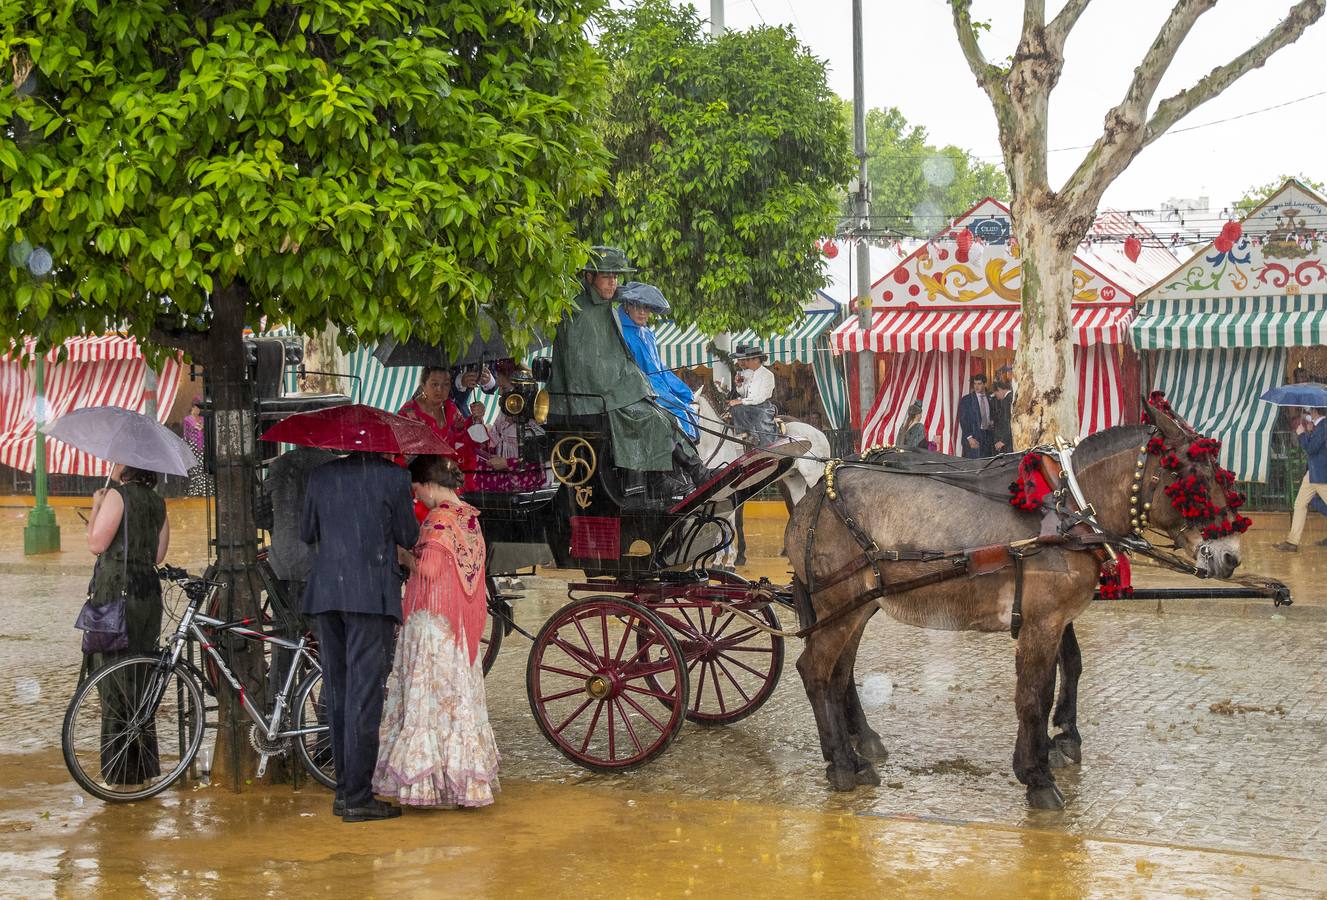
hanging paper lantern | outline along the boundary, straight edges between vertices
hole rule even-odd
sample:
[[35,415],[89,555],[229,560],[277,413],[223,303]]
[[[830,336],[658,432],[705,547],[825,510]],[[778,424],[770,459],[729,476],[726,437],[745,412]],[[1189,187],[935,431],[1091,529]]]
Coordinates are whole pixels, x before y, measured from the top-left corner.
[[1224,232],[1216,238],[1214,242],[1214,247],[1217,252],[1222,254],[1227,253],[1233,248],[1233,242],[1225,236]]
[[1137,237],[1130,235],[1124,242],[1124,252],[1127,258],[1132,262],[1136,262],[1140,255],[1142,248],[1142,243]]
[[1229,221],[1223,227],[1221,233],[1221,237],[1226,239],[1227,242],[1232,245],[1239,240],[1242,235],[1242,226],[1239,222],[1233,221]]
[[822,252],[828,259],[832,259],[836,258],[839,252],[836,242],[832,241],[825,241],[823,245]]
[[957,235],[955,239],[956,251],[955,255],[958,262],[965,263],[969,261],[969,253],[972,247],[974,239],[972,232],[967,229],[962,229]]

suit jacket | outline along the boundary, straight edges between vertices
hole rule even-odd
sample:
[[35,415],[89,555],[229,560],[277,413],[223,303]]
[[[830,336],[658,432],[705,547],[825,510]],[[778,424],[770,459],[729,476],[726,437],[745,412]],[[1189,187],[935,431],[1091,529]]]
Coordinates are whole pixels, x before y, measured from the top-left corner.
[[300,536],[308,544],[318,544],[303,599],[305,613],[344,612],[375,614],[401,619],[401,589],[405,574],[397,562],[397,547],[413,548],[420,530],[414,515],[409,472],[380,457],[354,455],[321,465],[309,474]]
[[1309,481],[1315,484],[1322,484],[1327,483],[1327,418],[1320,420],[1314,429],[1298,436],[1299,443],[1307,454]]
[[1011,391],[1003,400],[991,395],[990,400],[990,411],[992,423],[992,448],[997,443],[1004,442],[1004,447],[994,452],[1007,453],[1012,452],[1013,448],[1012,429],[1012,407],[1013,395]]
[[[965,449],[969,449],[966,445],[967,438],[974,437],[981,441],[985,439],[980,427],[981,415],[980,404],[974,392],[961,396],[958,408],[958,421]],[[991,408],[992,422],[994,422],[994,397],[989,397],[988,402]]]

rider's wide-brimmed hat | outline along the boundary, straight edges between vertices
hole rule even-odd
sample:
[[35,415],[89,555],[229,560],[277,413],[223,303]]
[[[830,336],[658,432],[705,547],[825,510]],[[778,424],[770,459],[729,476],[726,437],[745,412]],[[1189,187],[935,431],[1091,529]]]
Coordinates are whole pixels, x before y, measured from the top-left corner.
[[620,248],[604,246],[592,246],[590,250],[590,257],[585,266],[584,271],[600,274],[627,274],[634,273],[638,271],[630,265],[625,252]]
[[764,348],[758,344],[739,344],[733,355],[733,360],[740,360],[754,358],[758,358],[764,361],[768,361],[768,356]]
[[651,312],[661,315],[671,315],[671,306],[660,290],[655,286],[641,282],[631,281],[620,286],[617,295],[617,299],[626,304],[632,304],[646,308]]

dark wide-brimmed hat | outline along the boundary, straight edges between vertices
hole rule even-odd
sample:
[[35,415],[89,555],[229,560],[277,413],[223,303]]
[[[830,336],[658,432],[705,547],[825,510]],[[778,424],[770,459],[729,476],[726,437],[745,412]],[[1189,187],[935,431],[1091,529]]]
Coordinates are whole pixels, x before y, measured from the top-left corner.
[[758,358],[765,362],[768,358],[768,354],[760,344],[739,344],[734,352],[733,357],[734,360],[740,360],[754,358]]
[[653,285],[632,281],[621,285],[618,290],[617,299],[624,303],[637,305],[645,308],[654,313],[661,315],[667,315],[671,313],[671,306],[660,290]]
[[604,246],[592,246],[590,250],[590,257],[585,266],[584,271],[600,274],[628,274],[636,272],[635,268],[631,267],[624,251],[620,248]]

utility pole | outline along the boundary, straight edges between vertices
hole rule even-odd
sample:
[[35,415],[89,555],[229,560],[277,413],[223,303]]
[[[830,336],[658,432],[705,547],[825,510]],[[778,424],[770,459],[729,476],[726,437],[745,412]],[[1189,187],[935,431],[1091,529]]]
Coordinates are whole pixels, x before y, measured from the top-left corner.
[[53,509],[47,504],[47,465],[45,449],[45,436],[42,430],[47,418],[47,407],[44,384],[45,376],[45,354],[38,354],[34,362],[34,400],[35,440],[34,483],[35,501],[24,531],[24,555],[31,555],[60,551],[60,531]]
[[[864,83],[862,0],[852,0],[854,102],[854,149],[859,162],[855,207],[857,238],[854,243],[856,258],[856,287],[854,301],[857,306],[858,326],[864,337],[869,334],[872,322],[870,291],[871,285],[869,246],[865,235],[870,223],[869,180],[865,122],[866,110]],[[858,354],[859,410],[861,425],[865,427],[865,418],[875,399],[875,353],[866,345]]]
[[[725,0],[711,0],[710,31],[712,39],[717,39],[725,33],[725,11],[724,6]],[[736,387],[731,368],[723,358],[715,359],[712,366],[713,378],[716,384],[725,383],[732,387]],[[726,331],[714,334],[714,346],[724,353],[731,353],[733,350],[731,333]]]

